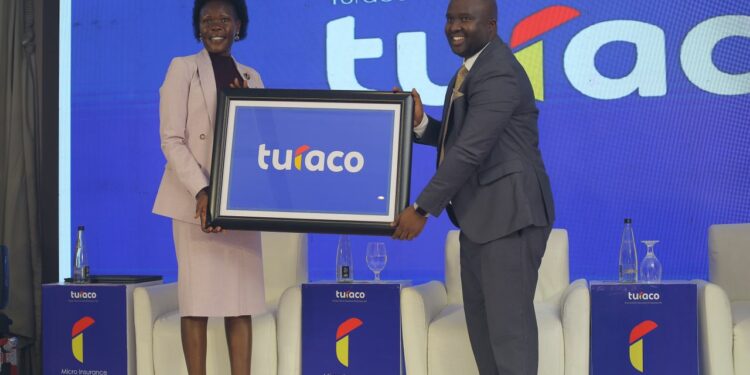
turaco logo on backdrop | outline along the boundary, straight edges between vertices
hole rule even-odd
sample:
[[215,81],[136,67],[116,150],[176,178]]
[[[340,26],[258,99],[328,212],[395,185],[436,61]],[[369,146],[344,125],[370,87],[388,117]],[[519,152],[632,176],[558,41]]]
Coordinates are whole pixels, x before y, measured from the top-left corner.
[[84,316],[73,324],[71,335],[72,337],[72,353],[76,360],[81,363],[84,363],[83,332],[85,330],[91,326],[95,323],[94,319],[88,316]]
[[349,367],[349,336],[351,332],[363,325],[363,321],[357,318],[349,318],[338,326],[336,334],[336,355],[339,362],[345,367]]
[[[513,29],[509,45],[512,50],[527,42],[580,16],[580,11],[570,7],[557,5],[546,8],[533,14],[518,22]],[[529,46],[515,52],[516,57],[527,72],[533,88],[536,99],[542,101],[544,100],[544,74],[543,39]]]
[[313,150],[309,145],[302,145],[293,150],[267,149],[266,144],[260,144],[258,148],[258,164],[261,169],[265,170],[269,170],[269,157],[270,159],[270,164],[275,170],[284,171],[289,171],[293,168],[300,170],[305,170],[313,172],[322,172],[329,171],[337,173],[341,172],[345,170],[350,173],[357,173],[361,171],[366,163],[363,154],[357,151],[353,151],[346,153],[342,151],[332,151],[328,153],[320,150]]
[[658,327],[656,322],[649,320],[645,320],[637,325],[631,330],[629,338],[629,356],[631,364],[636,370],[642,373],[644,372],[643,337]]
[[[613,19],[589,25],[580,31],[566,44],[562,68],[570,84],[580,93],[593,99],[608,100],[623,98],[634,93],[641,97],[661,97],[667,95],[668,89],[666,34],[660,26],[638,20]],[[742,95],[750,93],[750,72],[726,72],[719,68],[714,61],[714,48],[725,39],[737,37],[750,39],[750,15],[726,15],[705,19],[680,37],[679,61],[684,75],[693,85],[706,92],[718,95]],[[355,17],[348,16],[328,21],[326,28],[326,67],[329,86],[334,90],[371,90],[358,83],[355,60],[381,58],[383,54],[383,40],[379,38],[355,38]],[[447,87],[433,83],[427,73],[427,37],[425,32],[398,32],[396,51],[398,81],[404,89],[416,88],[420,92],[423,103],[430,106],[442,106]],[[580,16],[579,10],[567,6],[558,5],[545,8],[523,19],[513,29],[510,45],[514,49]],[[625,42],[635,47],[636,58],[629,72],[621,77],[609,78],[597,68],[597,55],[604,46],[614,42]],[[544,88],[543,43],[539,41],[514,53],[529,74],[537,99],[543,101],[545,94]],[[742,62],[739,51],[732,51],[738,54],[731,59]]]

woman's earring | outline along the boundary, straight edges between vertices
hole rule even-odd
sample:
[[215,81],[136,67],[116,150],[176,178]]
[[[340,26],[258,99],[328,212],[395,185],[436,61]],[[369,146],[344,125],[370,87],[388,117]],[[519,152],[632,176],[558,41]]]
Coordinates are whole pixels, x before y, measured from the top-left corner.
[[202,41],[202,34],[199,33],[198,38],[197,36],[197,41],[200,41],[198,42]]
[[236,33],[234,37],[234,40],[237,41],[239,40],[239,33]]

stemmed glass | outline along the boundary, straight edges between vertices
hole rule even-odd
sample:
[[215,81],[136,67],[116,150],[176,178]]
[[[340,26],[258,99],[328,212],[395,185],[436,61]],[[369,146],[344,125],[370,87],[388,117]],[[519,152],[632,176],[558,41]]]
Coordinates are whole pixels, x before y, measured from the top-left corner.
[[660,242],[657,240],[646,240],[642,241],[647,248],[647,252],[640,265],[640,281],[647,283],[657,283],[661,282],[662,274],[662,266],[660,262],[656,257],[654,251],[654,245]]
[[375,274],[374,281],[380,281],[380,272],[384,269],[387,262],[387,255],[386,250],[385,243],[381,242],[370,242],[367,244],[366,257],[366,262],[369,269]]

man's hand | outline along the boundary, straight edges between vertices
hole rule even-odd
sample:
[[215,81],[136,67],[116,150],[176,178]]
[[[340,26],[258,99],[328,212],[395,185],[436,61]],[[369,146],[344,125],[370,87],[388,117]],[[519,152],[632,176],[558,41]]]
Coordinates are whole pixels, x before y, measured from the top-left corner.
[[[424,111],[420,96],[416,89],[411,89],[411,95],[413,99],[414,103],[413,127],[417,127],[422,121],[424,116]],[[398,87],[393,87],[392,92],[397,93],[404,92]]]
[[416,89],[412,89],[411,93],[414,103],[413,127],[417,127],[422,121],[424,116],[424,111],[422,102],[419,94]]
[[396,228],[392,237],[393,239],[406,240],[411,240],[417,237],[421,232],[426,224],[427,218],[417,213],[413,207],[409,206],[401,213],[391,225]]
[[206,233],[218,233],[222,231],[222,228],[218,226],[216,227],[211,227],[206,225],[207,221],[206,217],[207,213],[208,201],[209,196],[208,193],[208,188],[203,188],[196,196],[196,211],[195,218],[200,218],[202,231]]

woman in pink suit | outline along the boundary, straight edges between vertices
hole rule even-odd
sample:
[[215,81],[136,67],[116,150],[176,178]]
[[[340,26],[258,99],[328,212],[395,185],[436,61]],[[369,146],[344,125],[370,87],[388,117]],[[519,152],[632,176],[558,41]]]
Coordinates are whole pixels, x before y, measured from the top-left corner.
[[247,8],[244,0],[195,0],[193,12],[193,25],[195,37],[203,43],[204,49],[195,55],[173,58],[160,91],[160,130],[161,146],[167,161],[164,173],[153,209],[154,213],[172,218],[174,240],[178,264],[178,289],[183,350],[189,374],[206,374],[207,319],[212,316],[224,317],[232,374],[249,374],[252,343],[251,315],[265,312],[265,304],[260,233],[250,231],[224,231],[219,227],[211,227],[206,224],[208,197],[209,174],[218,91],[228,87],[264,87],[256,71],[235,61],[231,55],[233,42],[246,38],[248,19]]

